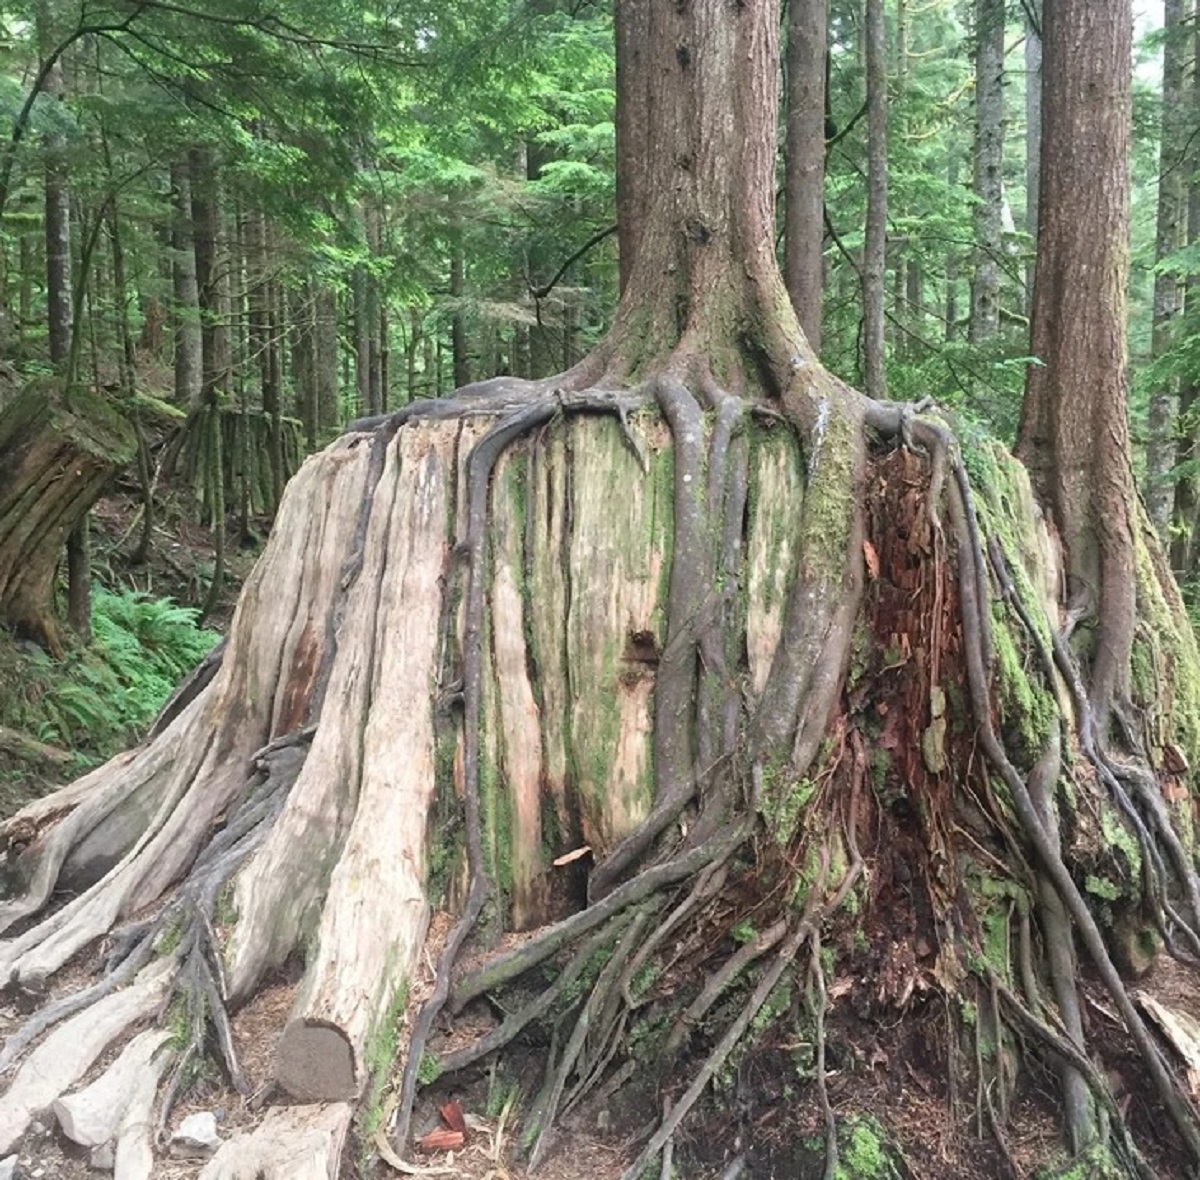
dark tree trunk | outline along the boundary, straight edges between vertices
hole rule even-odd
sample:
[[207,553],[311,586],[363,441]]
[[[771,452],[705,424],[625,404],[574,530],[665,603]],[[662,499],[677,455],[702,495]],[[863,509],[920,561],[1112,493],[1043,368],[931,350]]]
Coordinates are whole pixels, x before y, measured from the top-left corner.
[[[1038,197],[1040,186],[1040,161],[1042,124],[1041,107],[1042,85],[1042,0],[1030,0],[1024,5],[1025,21],[1025,101],[1026,203],[1025,230],[1031,239],[1036,239],[1038,223]],[[1023,305],[1026,316],[1030,313],[1032,302],[1035,251],[1029,249],[1025,271],[1026,290]]]
[[315,379],[320,428],[327,430],[336,427],[341,420],[338,398],[339,380],[337,314],[337,293],[331,288],[318,284],[315,288]]
[[[1195,581],[1197,556],[1200,551],[1200,476],[1194,468],[1200,456],[1200,426],[1197,422],[1197,411],[1200,406],[1200,383],[1190,377],[1181,384],[1180,395],[1177,464],[1189,466],[1176,482],[1174,506],[1175,529],[1171,547],[1171,562],[1177,577],[1184,586]],[[1200,152],[1194,139],[1188,153],[1190,178],[1187,189],[1187,241],[1189,245],[1200,243]],[[1200,276],[1189,276],[1185,289],[1185,308],[1190,319],[1197,314],[1200,297]],[[1193,107],[1200,110],[1200,69],[1194,64],[1190,79],[1190,96]],[[1192,37],[1193,61],[1200,64],[1200,26],[1193,22]]]
[[1060,0],[1046,7],[1044,31],[1043,131],[1038,249],[1032,322],[1032,352],[1043,363],[1030,367],[1016,448],[1064,544],[1071,610],[1096,621],[1095,655],[1091,671],[1091,700],[1102,724],[1115,697],[1126,695],[1136,606],[1134,544],[1137,527],[1127,414],[1127,358],[1125,332],[1131,107],[1131,19],[1128,0]]
[[456,387],[460,388],[470,383],[472,377],[467,328],[467,320],[463,305],[466,293],[465,276],[465,257],[460,234],[456,233],[450,256],[449,291],[452,304],[451,321],[451,345],[453,360],[453,380]]

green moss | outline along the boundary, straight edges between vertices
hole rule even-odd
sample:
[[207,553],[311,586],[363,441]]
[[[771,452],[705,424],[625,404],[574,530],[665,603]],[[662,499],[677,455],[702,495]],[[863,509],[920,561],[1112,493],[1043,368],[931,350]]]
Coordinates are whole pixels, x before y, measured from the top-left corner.
[[1107,878],[1092,874],[1088,874],[1084,883],[1086,890],[1094,896],[1103,899],[1112,901],[1120,898],[1122,894],[1122,889]]
[[1000,710],[1001,729],[1007,741],[1016,747],[1013,751],[1020,763],[1028,765],[1041,753],[1059,724],[1058,706],[1052,694],[1029,676],[1024,665],[1024,658],[1014,641],[1003,604],[993,604],[993,647],[996,676],[995,688]]
[[[837,1134],[838,1150],[838,1165],[834,1172],[835,1180],[900,1180],[906,1173],[901,1155],[882,1124],[870,1114],[850,1117],[839,1125]],[[823,1138],[817,1137],[804,1141],[805,1154],[811,1157],[811,1168],[818,1169],[826,1151]],[[802,1169],[803,1174],[808,1174],[809,1169]]]
[[[368,1036],[364,1050],[364,1061],[370,1077],[361,1116],[364,1141],[370,1142],[382,1125],[383,1113],[383,1099],[392,1065],[397,1053],[401,1024],[407,1004],[408,988],[403,983],[396,991],[391,1003],[379,1017]],[[394,970],[394,964],[389,962],[386,970],[389,976]]]
[[1126,893],[1132,890],[1132,896],[1139,896],[1142,861],[1141,849],[1135,836],[1127,827],[1111,802],[1106,799],[1101,802],[1100,817],[1101,830],[1108,848],[1119,853],[1123,861],[1127,879]]
[[808,778],[793,779],[777,766],[764,767],[762,797],[760,810],[769,833],[781,846],[789,843],[798,829],[807,808],[816,793],[816,784]]
[[1140,529],[1135,538],[1135,566],[1139,625],[1134,637],[1133,678],[1136,705],[1143,712],[1152,747],[1151,754],[1157,759],[1168,741],[1178,747],[1191,767],[1200,766],[1200,653],[1183,602],[1165,570],[1161,580]]
[[441,1063],[437,1056],[427,1051],[422,1057],[417,1071],[418,1081],[422,1086],[429,1086],[437,1080],[441,1073]]
[[1102,1144],[1094,1144],[1081,1155],[1069,1160],[1062,1160],[1044,1165],[1035,1171],[1033,1180],[1123,1180],[1129,1173],[1115,1163],[1108,1148]]
[[839,1167],[836,1174],[842,1180],[899,1180],[900,1175],[894,1161],[894,1152],[888,1143],[886,1133],[879,1122],[870,1116],[863,1116],[849,1121],[841,1136]]

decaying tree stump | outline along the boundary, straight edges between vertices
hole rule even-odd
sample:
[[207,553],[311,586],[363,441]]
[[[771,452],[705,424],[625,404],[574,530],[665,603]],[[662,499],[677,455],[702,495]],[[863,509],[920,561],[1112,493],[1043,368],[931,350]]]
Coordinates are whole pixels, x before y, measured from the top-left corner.
[[0,474],[0,622],[42,644],[56,656],[64,650],[60,625],[54,613],[53,579],[68,535],[99,497],[112,474],[131,461],[137,448],[132,426],[101,396],[82,389],[66,394],[51,382],[32,385],[0,410],[0,451],[6,459]]

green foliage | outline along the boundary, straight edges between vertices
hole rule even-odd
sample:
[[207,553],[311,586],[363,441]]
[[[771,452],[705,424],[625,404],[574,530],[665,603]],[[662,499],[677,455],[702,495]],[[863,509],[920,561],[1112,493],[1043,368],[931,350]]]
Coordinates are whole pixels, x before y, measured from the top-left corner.
[[14,676],[0,679],[0,722],[29,733],[42,741],[75,749],[83,766],[103,759],[142,735],[178,683],[219,639],[218,633],[196,626],[197,612],[166,599],[156,599],[129,590],[116,593],[100,590],[93,596],[92,645],[73,651],[59,664],[37,648],[13,655]]

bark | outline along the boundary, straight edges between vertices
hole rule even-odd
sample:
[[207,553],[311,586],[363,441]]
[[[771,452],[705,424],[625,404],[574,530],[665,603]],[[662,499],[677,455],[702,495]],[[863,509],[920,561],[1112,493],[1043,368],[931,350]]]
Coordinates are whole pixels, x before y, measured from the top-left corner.
[[863,371],[866,393],[879,400],[886,395],[885,360],[886,349],[884,304],[885,300],[887,206],[887,128],[888,112],[885,32],[882,0],[865,0],[865,45],[868,113],[867,216],[863,255]]
[[56,657],[64,651],[62,631],[54,610],[55,573],[67,537],[86,515],[114,472],[133,459],[137,443],[130,427],[102,396],[74,390],[68,398],[54,383],[30,387],[0,412],[0,517],[0,613],[6,625],[46,646]]
[[1071,610],[1095,619],[1096,631],[1090,686],[1091,698],[1102,728],[1114,696],[1126,694],[1136,601],[1134,559],[1135,497],[1129,450],[1125,316],[1129,179],[1131,16],[1122,0],[1065,0],[1046,9],[1044,31],[1045,56],[1039,238],[1032,326],[1032,351],[1043,364],[1030,367],[1016,450],[1029,469],[1038,497],[1051,514],[1065,551]]
[[[1178,275],[1160,265],[1182,246],[1186,217],[1186,181],[1184,156],[1187,149],[1188,129],[1186,115],[1185,64],[1189,47],[1182,24],[1184,0],[1164,0],[1162,100],[1156,224],[1155,259],[1160,268],[1155,274],[1152,317],[1151,358],[1162,358],[1174,345],[1177,318],[1181,309],[1181,294]],[[1172,471],[1175,464],[1178,427],[1178,382],[1173,378],[1164,378],[1150,394],[1146,446],[1145,499],[1150,519],[1165,541],[1168,536],[1174,498]]]
[[219,167],[214,153],[208,149],[194,149],[189,154],[189,171],[192,217],[192,232],[196,270],[201,342],[201,379],[199,392],[200,404],[214,406],[220,392],[228,392],[232,374],[227,267],[227,259],[221,232],[221,192]]
[[337,300],[335,290],[318,284],[315,289],[315,370],[316,394],[321,428],[328,430],[338,425],[341,421],[338,397],[339,387],[338,364]]
[[200,305],[197,279],[190,178],[187,158],[172,161],[170,171],[173,211],[172,230],[171,234],[174,337],[174,390],[177,403],[190,408],[200,400],[202,365]]
[[[1198,538],[1197,519],[1200,512],[1200,475],[1193,469],[1184,472],[1176,482],[1174,508],[1175,529],[1171,547],[1172,566],[1182,586],[1194,579]],[[1180,426],[1176,461],[1181,465],[1194,463],[1200,455],[1200,429],[1196,423],[1197,383],[1187,378],[1181,383],[1179,411]],[[1193,162],[1187,193],[1187,241],[1189,245],[1200,241],[1200,183],[1196,178],[1195,160],[1196,148],[1194,142],[1189,157]],[[1185,307],[1189,315],[1196,311],[1196,300],[1200,299],[1200,278],[1189,276],[1185,288]],[[1190,77],[1192,103],[1200,102],[1200,70],[1193,65]],[[1193,26],[1192,38],[1193,62],[1200,51],[1200,26]]]
[[464,302],[466,294],[465,279],[465,261],[461,233],[457,233],[451,248],[449,280],[449,292],[452,306],[451,315],[451,346],[453,361],[453,380],[456,388],[461,388],[471,382],[471,367]]
[[[1026,160],[1025,164],[1026,196],[1025,231],[1035,244],[1038,233],[1042,120],[1042,0],[1030,0],[1025,6],[1025,143]],[[1025,269],[1025,296],[1023,304],[1026,315],[1031,311],[1034,276],[1035,251],[1030,248]]]
[[820,354],[822,329],[826,108],[827,0],[789,0],[786,60],[787,94],[787,131],[784,278],[797,316],[814,353]]
[[969,336],[972,343],[981,343],[994,337],[1000,329],[1000,260],[1003,248],[1004,43],[1005,21],[1005,0],[976,0],[974,189],[977,200],[975,216],[976,247],[971,292],[971,314]]

